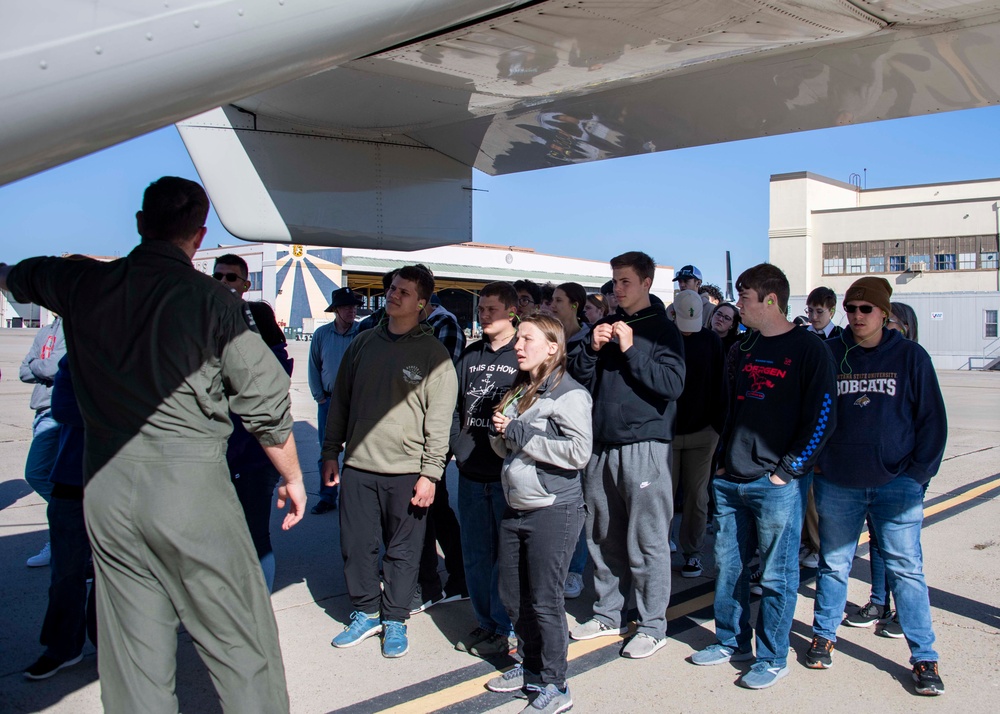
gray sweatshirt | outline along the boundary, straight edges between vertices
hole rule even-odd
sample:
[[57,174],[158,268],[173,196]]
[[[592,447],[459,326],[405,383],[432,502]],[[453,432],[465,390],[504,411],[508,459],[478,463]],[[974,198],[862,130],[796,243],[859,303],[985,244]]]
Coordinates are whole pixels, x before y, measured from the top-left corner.
[[62,356],[66,354],[66,348],[61,317],[56,317],[51,324],[41,328],[37,334],[29,351],[20,365],[19,376],[22,382],[35,384],[31,397],[30,406],[35,412],[50,409],[50,398],[53,380],[58,369],[58,364]]
[[492,448],[505,459],[500,477],[507,504],[514,510],[531,510],[581,499],[580,470],[586,466],[592,453],[592,403],[590,393],[566,373],[556,386],[550,386],[551,376],[539,390],[537,400],[523,414],[517,415],[516,401],[506,408],[504,414],[513,420],[507,425],[504,438],[493,432],[491,436]]

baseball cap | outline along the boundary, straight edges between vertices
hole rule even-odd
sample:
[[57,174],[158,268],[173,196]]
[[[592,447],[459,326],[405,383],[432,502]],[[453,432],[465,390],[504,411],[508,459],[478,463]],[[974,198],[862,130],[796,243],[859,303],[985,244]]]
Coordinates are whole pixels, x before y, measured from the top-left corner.
[[703,303],[701,297],[695,290],[683,290],[678,293],[673,304],[676,326],[683,332],[697,332],[702,329]]
[[336,308],[346,306],[359,306],[363,304],[363,298],[349,287],[344,287],[333,291],[331,296],[332,300],[331,304],[324,312],[333,312]]
[[692,265],[685,265],[676,273],[673,279],[674,281],[685,280],[693,278],[700,280],[704,280],[701,271],[696,267]]

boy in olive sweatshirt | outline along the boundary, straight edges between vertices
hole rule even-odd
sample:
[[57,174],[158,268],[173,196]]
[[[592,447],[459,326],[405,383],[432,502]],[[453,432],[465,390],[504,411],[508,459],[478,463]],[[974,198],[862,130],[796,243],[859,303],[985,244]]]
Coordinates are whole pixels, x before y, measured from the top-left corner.
[[[389,658],[400,657],[409,651],[405,624],[416,585],[428,509],[445,466],[452,418],[457,396],[457,377],[448,352],[420,319],[420,313],[433,291],[434,281],[427,271],[414,265],[400,269],[386,294],[387,323],[359,335],[346,352],[335,382],[322,452],[324,485],[341,485],[341,543],[346,584],[355,610],[347,627],[331,641],[334,647],[350,647],[382,632],[382,655]],[[379,577],[379,540],[384,544],[383,577]],[[340,475],[337,458],[345,442],[344,469]]]

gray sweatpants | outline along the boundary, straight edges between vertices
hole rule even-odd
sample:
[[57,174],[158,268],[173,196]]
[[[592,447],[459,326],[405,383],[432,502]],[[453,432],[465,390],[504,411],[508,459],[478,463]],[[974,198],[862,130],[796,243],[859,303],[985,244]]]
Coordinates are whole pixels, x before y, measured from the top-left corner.
[[588,512],[586,528],[588,547],[595,566],[595,587],[598,599],[594,606],[594,618],[613,627],[620,627],[625,620],[630,591],[634,587],[639,619],[638,630],[658,639],[666,636],[666,615],[671,589],[671,558],[668,533],[673,511],[670,443],[645,441],[626,445],[597,445],[584,474],[583,487]]
[[178,625],[182,622],[209,671],[224,712],[244,714],[282,714],[289,706],[276,622],[262,571],[225,462],[226,441],[189,439],[155,440],[139,435],[125,445],[88,443],[87,455],[95,474],[85,487],[85,515],[94,557],[99,641],[98,661],[104,710],[110,714],[169,714],[179,709],[174,690]]

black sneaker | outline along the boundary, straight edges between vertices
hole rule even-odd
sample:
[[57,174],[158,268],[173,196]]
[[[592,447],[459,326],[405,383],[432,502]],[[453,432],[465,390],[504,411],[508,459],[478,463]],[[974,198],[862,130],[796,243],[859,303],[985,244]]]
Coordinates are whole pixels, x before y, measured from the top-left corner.
[[693,556],[686,559],[685,565],[681,569],[681,575],[685,578],[693,578],[700,577],[703,571],[700,559],[696,556]]
[[914,666],[912,672],[912,677],[915,684],[915,689],[918,694],[928,696],[936,696],[944,693],[944,685],[938,671],[938,663],[935,661],[918,661]]
[[336,509],[336,502],[330,502],[325,500],[321,500],[309,511],[314,515],[321,515],[327,513]]
[[890,611],[886,613],[886,618],[876,630],[876,634],[884,637],[896,639],[902,639],[904,634],[899,622],[898,612]]
[[763,591],[762,590],[761,582],[762,576],[762,569],[757,569],[750,575],[750,592],[752,595],[761,596]]
[[877,604],[872,602],[869,602],[856,612],[843,620],[843,624],[848,626],[861,628],[870,626],[886,618],[891,612],[886,606]]
[[443,601],[445,596],[442,592],[434,596],[429,596],[425,597],[422,592],[422,588],[418,585],[414,593],[410,608],[410,615],[418,614]]
[[44,655],[43,655],[33,664],[24,671],[24,677],[29,680],[43,680],[51,677],[56,674],[59,670],[72,666],[82,661],[83,657],[82,653],[75,657],[64,661],[59,661]]
[[821,636],[817,635],[813,637],[810,648],[807,652],[805,658],[805,663],[808,668],[817,669],[827,669],[833,666],[831,654],[834,648],[833,642]]

